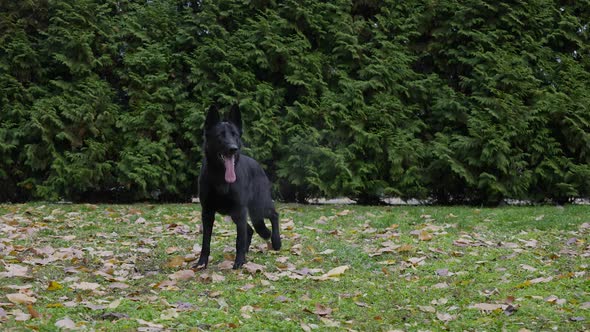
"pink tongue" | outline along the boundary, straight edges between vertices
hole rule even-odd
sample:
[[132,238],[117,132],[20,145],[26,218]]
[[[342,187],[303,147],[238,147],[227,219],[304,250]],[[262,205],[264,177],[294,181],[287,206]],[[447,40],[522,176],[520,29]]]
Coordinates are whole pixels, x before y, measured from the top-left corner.
[[225,172],[225,181],[228,183],[234,183],[236,180],[236,176],[234,166],[234,160],[235,156],[230,156],[232,157],[226,157],[224,158]]

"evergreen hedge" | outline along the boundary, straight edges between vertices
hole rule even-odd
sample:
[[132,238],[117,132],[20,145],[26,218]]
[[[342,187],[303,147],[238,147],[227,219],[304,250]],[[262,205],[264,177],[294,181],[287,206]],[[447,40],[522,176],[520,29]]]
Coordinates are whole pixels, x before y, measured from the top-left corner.
[[410,1],[376,0],[296,1],[50,0],[0,1],[0,201],[37,199],[86,201],[185,200],[195,194],[201,155],[203,114],[211,103],[240,104],[245,122],[246,152],[261,161],[274,182],[279,199],[290,201],[319,197],[346,196],[370,204],[385,196],[434,200],[441,203],[464,202],[495,204],[506,198],[565,201],[590,195],[590,1]]

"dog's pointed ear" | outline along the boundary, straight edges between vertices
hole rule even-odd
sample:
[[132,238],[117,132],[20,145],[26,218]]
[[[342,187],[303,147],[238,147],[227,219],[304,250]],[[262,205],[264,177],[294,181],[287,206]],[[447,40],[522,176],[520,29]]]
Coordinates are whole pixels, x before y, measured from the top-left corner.
[[238,105],[234,104],[235,105],[232,105],[229,112],[228,121],[234,124],[238,128],[240,136],[242,135],[242,125],[241,112]]
[[220,117],[218,107],[217,105],[213,104],[213,106],[212,104],[207,112],[207,113],[205,121],[204,129],[207,130],[211,128],[220,122]]

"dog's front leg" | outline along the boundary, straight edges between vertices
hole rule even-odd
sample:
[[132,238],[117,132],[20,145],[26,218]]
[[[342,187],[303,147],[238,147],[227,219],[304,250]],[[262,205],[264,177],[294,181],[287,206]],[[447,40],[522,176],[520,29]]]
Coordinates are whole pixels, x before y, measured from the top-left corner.
[[248,231],[247,216],[247,212],[246,208],[244,208],[236,214],[232,215],[232,219],[236,226],[237,233],[236,244],[236,256],[234,265],[232,269],[237,269],[241,267],[246,261],[246,253],[248,249]]
[[211,210],[202,210],[202,230],[203,234],[202,239],[202,248],[199,259],[196,265],[192,267],[198,269],[203,269],[207,267],[210,253],[210,245],[215,215],[215,211]]

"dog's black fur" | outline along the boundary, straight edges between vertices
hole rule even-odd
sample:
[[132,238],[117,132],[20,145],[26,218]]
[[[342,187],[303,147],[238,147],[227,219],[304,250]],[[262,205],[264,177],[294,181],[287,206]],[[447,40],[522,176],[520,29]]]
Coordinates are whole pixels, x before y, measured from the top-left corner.
[[[253,230],[247,222],[248,214],[257,233],[267,241],[270,237],[273,250],[280,250],[281,244],[278,216],[271,198],[270,182],[261,166],[253,159],[240,153],[242,129],[242,123],[240,110],[236,105],[232,106],[227,121],[221,121],[217,106],[213,105],[208,111],[204,127],[204,159],[199,179],[199,196],[202,209],[202,226],[203,236],[202,249],[199,260],[194,266],[198,269],[207,267],[210,251],[210,245],[215,213],[230,215],[237,228],[236,251],[236,256],[233,268],[237,269],[246,262],[246,253],[250,246]],[[272,233],[265,224],[264,218],[270,219],[272,227]]]

